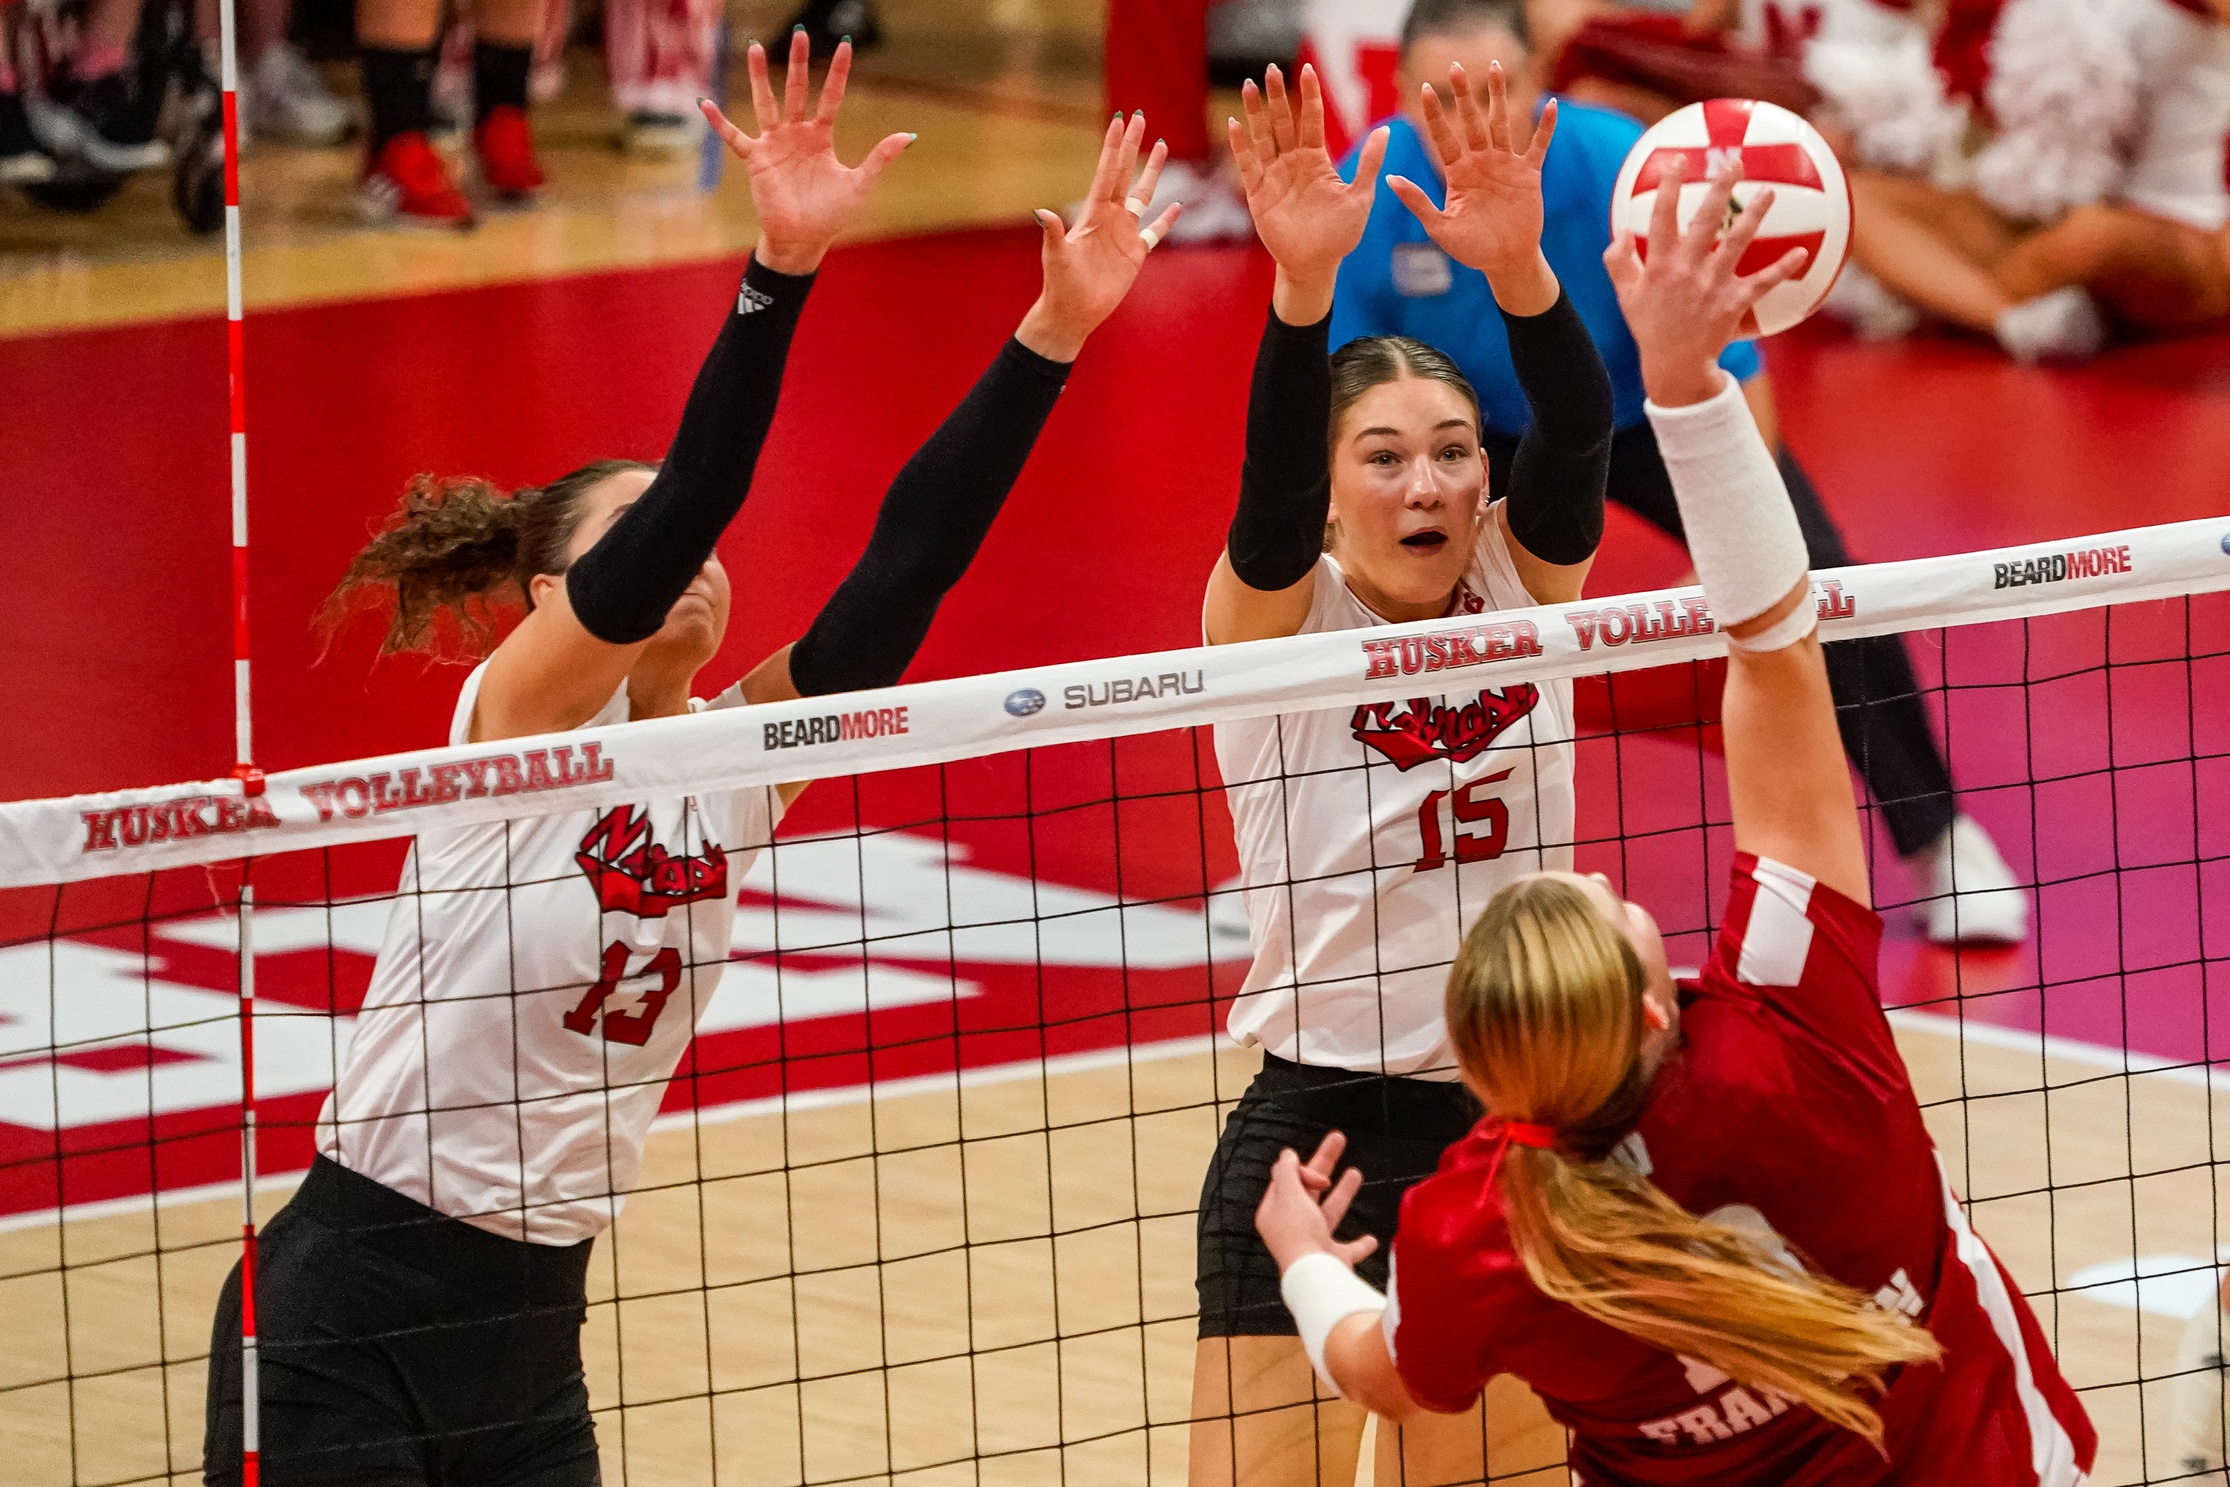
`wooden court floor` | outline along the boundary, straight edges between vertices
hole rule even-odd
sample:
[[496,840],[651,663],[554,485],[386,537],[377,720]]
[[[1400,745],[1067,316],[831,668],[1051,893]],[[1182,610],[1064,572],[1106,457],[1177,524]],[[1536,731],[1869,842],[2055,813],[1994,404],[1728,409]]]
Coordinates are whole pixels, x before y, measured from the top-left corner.
[[[1250,1073],[1252,1054],[1181,1045],[834,1099],[816,1107],[664,1128],[652,1138],[642,1189],[596,1254],[586,1348],[608,1482],[643,1487],[785,1487],[799,1483],[1106,1485],[1183,1481],[1193,1345],[1192,1208],[1217,1126]],[[2123,1074],[2105,1060],[1960,1038],[1947,1021],[1904,1018],[1899,1036],[1950,1171],[1973,1201],[1976,1223],[2023,1284],[2101,1431],[2100,1485],[2169,1480],[2164,1403],[2179,1323],[2058,1289],[2081,1267],[2152,1253],[2211,1254],[2217,1241],[2214,1154],[2230,1135],[2230,1104],[2187,1069]],[[215,1292],[236,1251],[236,1200],[212,1199],[0,1234],[0,1387],[75,1374],[78,1381],[0,1392],[0,1477],[19,1487],[197,1479],[204,1349]],[[267,1214],[285,1198],[283,1185],[262,1195]]]
[[[758,230],[740,168],[732,160],[716,184],[701,178],[699,158],[649,159],[621,154],[600,51],[581,44],[569,49],[565,91],[536,108],[538,140],[552,182],[532,209],[489,212],[472,234],[429,234],[361,226],[351,200],[362,162],[360,141],[319,149],[252,141],[242,160],[243,288],[247,309],[441,290],[732,255],[748,249]],[[1036,207],[1063,208],[1087,185],[1102,125],[1098,46],[1105,8],[1098,0],[883,0],[884,45],[860,58],[840,131],[840,150],[855,159],[887,132],[912,130],[921,137],[884,180],[850,238],[864,240],[1025,220]],[[0,338],[224,311],[222,240],[190,238],[172,213],[168,169],[133,176],[114,200],[86,216],[48,212],[0,189]],[[730,0],[728,12],[739,49],[753,37],[777,34],[795,0]],[[322,70],[342,98],[356,96],[355,68],[335,63]],[[730,100],[748,126],[748,97],[737,62]]]

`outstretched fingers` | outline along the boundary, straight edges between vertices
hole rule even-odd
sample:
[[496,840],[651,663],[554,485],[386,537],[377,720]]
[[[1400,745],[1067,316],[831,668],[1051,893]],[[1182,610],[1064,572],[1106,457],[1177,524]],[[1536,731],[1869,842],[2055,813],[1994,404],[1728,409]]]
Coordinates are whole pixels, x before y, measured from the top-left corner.
[[1470,150],[1477,151],[1487,149],[1492,142],[1492,137],[1466,73],[1459,63],[1451,63],[1449,76],[1457,116],[1460,121],[1465,145]]
[[708,124],[734,154],[747,161],[757,141],[728,119],[722,110],[709,99],[700,98],[699,107]]
[[1499,61],[1489,63],[1487,80],[1488,100],[1484,113],[1490,144],[1498,152],[1516,152],[1514,130],[1509,115],[1506,77]]
[[856,169],[864,185],[871,186],[887,167],[913,143],[918,136],[908,131],[887,136],[874,147]]
[[1184,203],[1172,201],[1153,222],[1139,229],[1139,236],[1149,253],[1164,240],[1182,213]]
[[1678,213],[1679,201],[1686,172],[1686,161],[1675,155],[1660,172],[1656,187],[1646,245],[1650,250],[1662,254],[1675,252],[1681,241]]
[[1543,168],[1547,151],[1555,133],[1558,116],[1558,101],[1552,97],[1545,104],[1538,122],[1533,128],[1530,140],[1524,154],[1525,162],[1536,169]]
[[1277,158],[1279,151],[1266,98],[1262,89],[1249,79],[1242,86],[1242,106],[1251,147],[1260,167],[1266,171]]
[[1419,101],[1427,133],[1444,174],[1455,166],[1463,152],[1452,120],[1436,89],[1428,83],[1422,84]]
[[1119,205],[1125,201],[1132,181],[1136,173],[1139,151],[1143,138],[1145,123],[1142,111],[1132,114],[1118,144],[1113,175],[1110,184],[1109,200]]
[[1303,149],[1324,149],[1326,144],[1321,83],[1312,64],[1303,64],[1300,77],[1301,106],[1298,124],[1298,144]]
[[833,124],[841,107],[846,91],[853,55],[852,43],[847,39],[840,43],[833,56],[823,84],[815,116],[817,122]]
[[1731,160],[1708,181],[1704,196],[1695,214],[1691,217],[1682,237],[1682,248],[1699,260],[1711,252],[1728,226],[1729,208],[1735,186],[1742,176],[1739,160]]
[[1363,193],[1366,197],[1374,193],[1388,146],[1390,131],[1387,126],[1380,126],[1367,137],[1359,154],[1353,179],[1346,187],[1347,194]]
[[1396,196],[1418,219],[1430,235],[1435,233],[1445,215],[1417,184],[1403,176],[1393,175],[1386,178],[1386,183]]
[[788,122],[801,122],[805,119],[810,91],[810,41],[803,27],[799,26],[792,31],[784,89],[784,116]]
[[1733,276],[1745,253],[1762,228],[1773,199],[1772,187],[1761,187],[1747,204],[1736,209],[1733,222],[1720,237],[1713,251],[1714,259],[1725,266],[1724,273]]
[[755,126],[759,134],[763,135],[781,120],[781,114],[771,86],[765,49],[758,43],[753,41],[748,51],[747,66]]
[[1143,170],[1132,185],[1129,199],[1148,204],[1153,200],[1167,160],[1167,148],[1165,140],[1157,140],[1153,148],[1149,153]]
[[1262,180],[1262,165],[1256,155],[1246,127],[1237,118],[1227,118],[1227,142],[1241,179],[1242,188],[1250,198],[1255,194]]
[[1117,190],[1116,166],[1125,127],[1124,115],[1118,112],[1111,120],[1103,134],[1102,147],[1097,160],[1093,177],[1084,199],[1088,202],[1121,198],[1111,194]]
[[1266,70],[1267,115],[1273,138],[1280,153],[1293,151],[1299,145],[1291,101],[1285,86],[1281,69],[1274,64]]

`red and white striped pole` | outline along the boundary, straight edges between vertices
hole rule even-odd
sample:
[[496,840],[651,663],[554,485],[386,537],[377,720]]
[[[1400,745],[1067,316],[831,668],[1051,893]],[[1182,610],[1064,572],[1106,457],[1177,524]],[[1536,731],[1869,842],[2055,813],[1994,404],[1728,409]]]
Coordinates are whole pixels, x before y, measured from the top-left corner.
[[[243,318],[238,159],[239,153],[235,0],[219,0],[220,25],[225,247],[227,306],[236,759],[234,772],[249,797],[262,793],[263,776],[253,763],[248,615],[248,548],[245,447]],[[257,1330],[255,1298],[256,1258],[255,962],[252,925],[253,889],[243,860],[239,908],[239,1027],[241,1062],[242,1248],[240,1291],[243,1487],[258,1487],[260,1474]]]

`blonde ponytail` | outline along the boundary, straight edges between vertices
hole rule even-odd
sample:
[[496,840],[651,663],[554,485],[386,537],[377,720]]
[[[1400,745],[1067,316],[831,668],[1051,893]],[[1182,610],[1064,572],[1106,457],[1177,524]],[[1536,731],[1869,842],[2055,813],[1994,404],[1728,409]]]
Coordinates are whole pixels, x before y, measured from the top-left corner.
[[1659,1349],[1705,1362],[1746,1386],[1794,1401],[1880,1446],[1883,1423],[1867,1396],[1879,1393],[1890,1368],[1940,1356],[1934,1336],[1875,1306],[1856,1290],[1802,1269],[1756,1234],[1687,1213],[1613,1148],[1640,1115],[1650,1082],[1642,1061],[1644,972],[1628,937],[1571,881],[1536,875],[1499,892],[1470,930],[1450,980],[1447,1012],[1458,1056],[1496,1115],[1555,1129],[1555,1149],[1510,1146],[1499,1175],[1512,1243],[1542,1293]]

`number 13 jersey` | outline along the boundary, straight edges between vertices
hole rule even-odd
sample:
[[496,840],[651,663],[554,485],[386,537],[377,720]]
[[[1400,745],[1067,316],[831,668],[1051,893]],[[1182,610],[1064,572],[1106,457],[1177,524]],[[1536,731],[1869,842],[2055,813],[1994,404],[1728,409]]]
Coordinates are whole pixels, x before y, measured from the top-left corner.
[[[515,1239],[562,1246],[593,1237],[614,1219],[637,1176],[651,1120],[729,961],[738,890],[781,815],[776,791],[757,788],[422,832],[407,857],[377,964],[334,1090],[318,1120],[322,1155],[440,1212]],[[485,666],[464,682],[449,739],[464,744]],[[584,728],[628,721],[625,682]],[[741,701],[735,688],[711,704],[692,700],[692,710]],[[545,768],[579,767],[553,747]]]
[[[1388,702],[1217,723],[1216,752],[1234,822],[1254,962],[1227,1022],[1232,1037],[1299,1063],[1449,1080],[1457,1078],[1442,1011],[1445,980],[1466,929],[1496,890],[1523,873],[1572,865],[1574,757],[1570,682],[1502,685],[1489,673],[1448,666],[1448,652],[1358,637],[1356,663],[1387,669]],[[1483,616],[1471,655],[1524,653],[1528,630],[1495,622],[1493,611],[1534,606],[1509,554],[1499,513],[1489,511],[1449,613]],[[1311,607],[1297,634],[1362,630],[1389,625],[1350,590],[1334,557],[1317,563]],[[1450,687],[1434,695],[1398,696],[1412,676],[1417,687]]]

